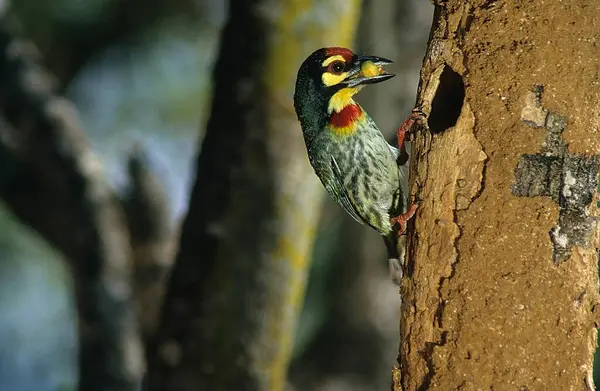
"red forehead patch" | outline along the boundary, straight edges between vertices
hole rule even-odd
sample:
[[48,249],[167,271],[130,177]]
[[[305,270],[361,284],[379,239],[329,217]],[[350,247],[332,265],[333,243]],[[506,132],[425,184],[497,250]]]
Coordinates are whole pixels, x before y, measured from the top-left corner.
[[338,55],[342,56],[346,62],[351,62],[354,55],[354,53],[350,50],[346,48],[340,47],[331,47],[326,49],[326,56],[329,57],[333,56]]

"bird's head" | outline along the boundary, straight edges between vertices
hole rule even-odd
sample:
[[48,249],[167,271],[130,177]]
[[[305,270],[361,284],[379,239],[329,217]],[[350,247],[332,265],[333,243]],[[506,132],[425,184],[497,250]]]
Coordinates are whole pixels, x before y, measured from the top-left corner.
[[357,55],[349,49],[338,47],[316,49],[302,64],[298,72],[294,97],[294,105],[304,132],[322,128],[332,121],[343,127],[347,127],[362,111],[354,101],[352,97],[366,85],[377,83],[390,79],[395,75],[383,71],[383,66],[393,62],[377,56]]

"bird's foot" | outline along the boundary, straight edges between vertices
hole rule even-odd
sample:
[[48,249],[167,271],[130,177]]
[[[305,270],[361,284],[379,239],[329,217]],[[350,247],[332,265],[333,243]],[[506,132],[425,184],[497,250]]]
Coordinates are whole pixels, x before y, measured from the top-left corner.
[[411,111],[411,116],[406,119],[403,123],[397,130],[397,137],[398,147],[400,151],[401,156],[405,157],[404,161],[408,160],[408,155],[406,151],[405,144],[406,133],[410,130],[414,123],[422,121],[426,118],[426,114],[418,107],[416,107]]
[[396,235],[400,236],[404,234],[406,230],[408,220],[410,220],[414,215],[418,207],[418,203],[412,203],[408,208],[406,212],[396,217],[391,218],[390,221],[393,226],[397,224],[400,225]]

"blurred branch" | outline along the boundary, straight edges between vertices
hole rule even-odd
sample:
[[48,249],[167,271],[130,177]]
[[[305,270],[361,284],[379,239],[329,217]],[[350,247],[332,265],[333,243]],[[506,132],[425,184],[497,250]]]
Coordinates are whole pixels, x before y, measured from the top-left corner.
[[129,278],[130,249],[127,240],[127,231],[116,199],[103,179],[100,164],[87,145],[87,141],[78,124],[76,112],[69,103],[55,94],[55,86],[49,75],[41,68],[38,54],[35,48],[16,36],[17,26],[8,15],[0,15],[0,115],[7,121],[0,128],[0,139],[2,156],[13,168],[11,176],[2,176],[0,195],[18,217],[36,230],[66,255],[71,262],[76,277],[80,318],[80,389],[85,391],[106,390],[135,390],[143,371],[143,357],[131,304],[131,290]]
[[[212,110],[197,166],[197,176],[166,298],[160,327],[149,354],[148,389],[152,391],[234,390],[278,391],[283,389],[295,324],[303,296],[305,278],[323,193],[322,188],[308,162],[304,143],[291,101],[298,65],[314,50],[327,44],[333,35],[340,46],[351,44],[358,15],[359,1],[346,2],[343,8],[338,1],[237,1],[230,2],[229,19],[223,31],[220,54],[215,66]],[[320,18],[323,13],[332,17]]]
[[170,219],[166,195],[155,175],[150,169],[141,147],[137,147],[130,156],[128,165],[131,187],[123,202],[127,218],[133,252],[134,268],[134,284],[139,307],[138,311],[143,336],[146,341],[155,330],[165,290],[166,276],[172,264],[173,255],[174,233]]

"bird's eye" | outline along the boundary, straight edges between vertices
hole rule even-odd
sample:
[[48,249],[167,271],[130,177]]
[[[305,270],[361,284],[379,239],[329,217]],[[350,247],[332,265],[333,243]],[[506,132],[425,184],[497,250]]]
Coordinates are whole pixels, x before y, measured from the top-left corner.
[[339,74],[342,73],[345,67],[345,64],[341,61],[336,61],[332,63],[331,63],[328,68],[328,72],[335,74]]

